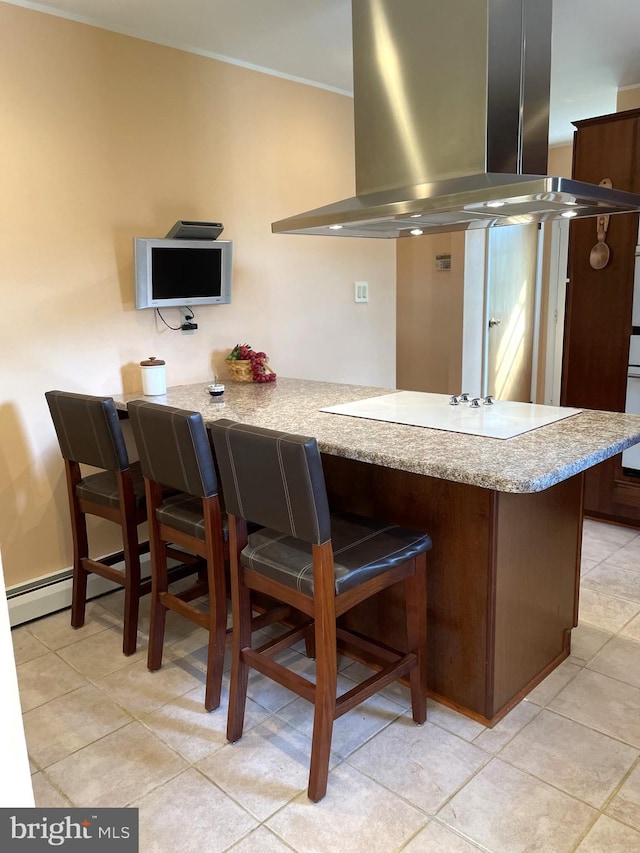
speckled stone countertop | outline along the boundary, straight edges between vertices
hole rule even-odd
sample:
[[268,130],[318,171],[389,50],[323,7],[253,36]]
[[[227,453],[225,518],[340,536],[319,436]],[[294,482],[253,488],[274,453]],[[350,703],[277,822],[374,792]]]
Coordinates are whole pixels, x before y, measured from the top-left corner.
[[206,382],[169,388],[166,395],[144,398],[141,392],[113,396],[117,406],[123,410],[131,400],[142,399],[201,412],[206,424],[223,417],[264,427],[315,436],[322,452],[392,468],[506,492],[528,493],[542,491],[640,442],[640,416],[589,410],[509,439],[495,439],[321,412],[321,408],[390,393],[397,389],[372,387],[279,377],[276,382],[268,384],[227,382],[223,396],[212,398],[206,390]]

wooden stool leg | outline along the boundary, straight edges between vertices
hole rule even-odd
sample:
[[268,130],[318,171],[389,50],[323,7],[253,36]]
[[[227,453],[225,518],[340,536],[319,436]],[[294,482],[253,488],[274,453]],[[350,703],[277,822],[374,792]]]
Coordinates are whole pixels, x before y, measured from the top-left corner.
[[85,517],[80,515],[79,521],[73,527],[73,571],[72,594],[71,624],[74,629],[84,626],[87,592],[87,582],[89,573],[84,567],[84,561],[88,556],[88,541]]
[[220,643],[220,638],[217,636],[219,632],[212,627],[209,632],[207,663],[206,685],[205,694],[205,711],[211,711],[217,709],[220,704],[221,690],[224,660],[224,637]]
[[251,646],[251,620],[252,616],[250,591],[237,578],[237,570],[232,567],[232,583],[234,588],[232,592],[233,612],[232,663],[227,728],[227,739],[232,743],[242,738],[249,670],[249,666],[243,660],[242,649]]
[[337,662],[335,596],[333,576],[333,555],[323,546],[313,546],[317,557],[314,561],[316,682],[313,731],[308,792],[310,801],[317,802],[326,794],[333,726],[335,718],[337,687]]
[[212,554],[208,561],[209,568],[208,573],[209,602],[210,614],[207,672],[205,699],[205,710],[210,711],[219,707],[220,701],[226,642],[226,627],[227,615],[225,582],[222,565],[216,566]]
[[146,481],[146,494],[149,529],[149,539],[151,562],[151,605],[149,631],[149,640],[147,664],[149,670],[153,671],[160,668],[162,660],[166,615],[167,609],[162,603],[162,594],[168,592],[167,544],[161,540],[155,515],[155,509],[160,504],[162,497],[162,491],[159,484]]
[[87,589],[87,581],[89,572],[84,568],[84,562],[89,556],[87,527],[86,518],[79,508],[76,496],[76,487],[81,478],[79,463],[65,461],[65,470],[70,511],[73,551],[73,572],[72,595],[71,624],[75,629],[84,626]]
[[157,549],[152,556],[152,581],[148,658],[147,665],[149,670],[154,671],[161,667],[162,659],[167,608],[162,604],[161,596],[168,591],[168,578],[166,552],[166,548],[162,542],[159,549],[161,553],[157,555]]
[[421,724],[425,722],[427,714],[427,594],[426,567],[426,553],[417,555],[414,575],[407,579],[405,583],[406,611],[406,621],[409,650],[415,652],[417,656],[416,664],[409,673],[412,705],[412,715],[415,722]]
[[122,527],[123,531],[124,558],[125,568],[125,580],[124,587],[125,591],[124,614],[123,643],[123,654],[130,655],[136,651],[140,593],[140,578],[141,572],[136,524],[125,522]]
[[222,521],[218,496],[203,498],[203,514],[205,525],[206,559],[206,577],[209,601],[209,632],[205,700],[205,710],[210,711],[220,706],[220,700],[226,642],[227,600],[224,547],[222,536]]
[[308,630],[305,636],[305,652],[307,657],[311,659],[315,659],[316,655],[315,636],[315,630],[313,625],[311,625]]

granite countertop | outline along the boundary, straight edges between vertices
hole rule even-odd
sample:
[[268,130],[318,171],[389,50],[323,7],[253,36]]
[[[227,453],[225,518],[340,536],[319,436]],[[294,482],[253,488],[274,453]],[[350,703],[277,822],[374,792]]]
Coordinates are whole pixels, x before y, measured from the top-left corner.
[[166,395],[144,398],[141,392],[114,395],[115,404],[122,410],[130,400],[141,399],[201,412],[206,424],[223,417],[259,426],[315,436],[322,452],[406,471],[506,492],[526,493],[542,491],[640,442],[640,415],[585,410],[573,416],[508,439],[497,439],[320,412],[321,408],[392,393],[394,389],[278,377],[276,382],[266,384],[227,382],[223,397],[211,397],[206,390],[207,382],[168,388]]

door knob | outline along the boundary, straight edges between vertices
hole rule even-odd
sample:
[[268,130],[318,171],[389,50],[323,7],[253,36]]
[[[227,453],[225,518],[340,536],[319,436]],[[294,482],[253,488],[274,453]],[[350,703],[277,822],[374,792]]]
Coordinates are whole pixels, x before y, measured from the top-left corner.
[[491,318],[488,324],[490,328],[501,324],[501,320],[496,318]]

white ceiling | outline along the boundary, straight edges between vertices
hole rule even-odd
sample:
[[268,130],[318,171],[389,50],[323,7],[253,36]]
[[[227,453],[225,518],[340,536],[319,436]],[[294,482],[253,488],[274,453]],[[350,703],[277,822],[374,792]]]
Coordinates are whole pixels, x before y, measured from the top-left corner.
[[[352,91],[350,0],[55,0],[42,4],[19,0],[7,1],[149,40],[287,76],[344,93]],[[574,129],[570,122],[615,111],[617,88],[640,85],[640,0],[553,0],[552,73],[549,144],[569,143]]]

